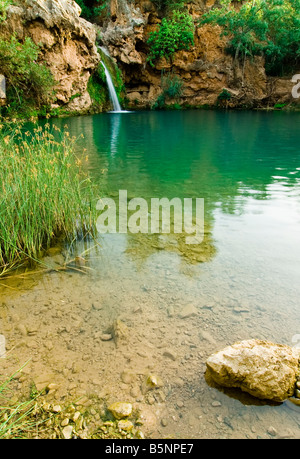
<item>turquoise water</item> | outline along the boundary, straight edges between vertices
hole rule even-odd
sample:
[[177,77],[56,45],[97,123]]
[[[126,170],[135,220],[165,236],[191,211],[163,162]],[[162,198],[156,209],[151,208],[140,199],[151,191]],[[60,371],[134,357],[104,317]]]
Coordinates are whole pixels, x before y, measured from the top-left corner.
[[[100,270],[100,276],[116,274],[119,286],[130,297],[137,295],[133,286],[137,284],[146,291],[154,309],[170,310],[180,311],[185,303],[199,307],[199,317],[186,329],[187,336],[198,337],[192,346],[200,350],[200,362],[191,360],[181,361],[183,373],[190,375],[195,391],[200,390],[195,379],[206,355],[240,339],[259,338],[294,346],[299,345],[300,321],[299,301],[300,293],[300,162],[299,135],[300,117],[298,113],[187,111],[170,112],[146,112],[123,114],[105,114],[68,120],[69,129],[73,135],[83,132],[85,138],[82,142],[89,155],[89,169],[101,191],[101,196],[117,197],[118,190],[127,190],[129,197],[142,197],[148,200],[152,197],[205,198],[205,219],[208,237],[199,259],[188,246],[178,248],[179,241],[165,235],[158,240],[146,235],[111,235],[103,238],[103,255],[110,259]],[[279,435],[290,425],[290,407],[285,404],[275,412],[266,412],[265,431],[249,435],[267,437],[267,427],[277,422]],[[246,416],[239,404],[234,406],[231,417],[240,423],[233,428],[234,435],[244,437],[241,417]],[[183,324],[170,322],[170,314],[165,316],[165,333],[172,333],[172,328]],[[299,429],[299,412],[292,411],[292,429]],[[186,395],[191,412],[195,396]],[[252,412],[256,420],[263,413]],[[222,405],[229,403],[222,398]]]
[[[147,436],[159,438],[299,438],[300,408],[290,402],[274,405],[210,386],[205,379],[205,361],[209,355],[239,340],[255,338],[296,346],[300,346],[300,235],[300,186],[299,113],[226,111],[175,111],[165,112],[110,113],[51,121],[61,127],[67,125],[71,135],[78,136],[78,152],[99,190],[99,197],[118,199],[119,190],[127,190],[128,198],[141,197],[148,201],[153,197],[205,198],[205,238],[201,245],[187,246],[180,234],[99,234],[98,246],[94,249],[82,242],[76,248],[78,254],[84,254],[89,270],[85,277],[75,272],[50,274],[40,277],[15,300],[10,291],[7,300],[7,342],[13,342],[19,363],[33,356],[31,374],[52,371],[62,388],[72,395],[78,381],[81,390],[93,395],[95,409],[97,397],[108,402],[128,400],[144,413],[146,421],[142,428]],[[33,327],[41,317],[35,337],[36,345],[19,346],[11,324],[16,316]],[[128,328],[127,340],[116,347],[112,341],[101,341],[101,333],[109,333],[111,323],[118,317]],[[143,379],[150,371],[163,380],[161,389],[143,392]],[[73,371],[74,360],[78,370]]]
[[[256,279],[259,272],[263,278],[265,289],[263,301],[270,302],[269,297],[281,295],[283,310],[296,304],[299,293],[299,264],[300,246],[299,227],[300,215],[299,200],[300,186],[299,113],[224,112],[204,111],[180,111],[176,112],[147,112],[123,114],[104,114],[88,117],[73,118],[67,122],[72,135],[83,133],[85,138],[82,142],[89,156],[89,167],[95,181],[99,183],[100,195],[117,198],[118,191],[126,189],[129,197],[141,197],[147,199],[154,197],[205,198],[205,221],[211,232],[210,262],[223,263],[223,271],[227,267],[232,270],[231,277],[237,278],[242,284]],[[293,312],[299,317],[297,309]]]

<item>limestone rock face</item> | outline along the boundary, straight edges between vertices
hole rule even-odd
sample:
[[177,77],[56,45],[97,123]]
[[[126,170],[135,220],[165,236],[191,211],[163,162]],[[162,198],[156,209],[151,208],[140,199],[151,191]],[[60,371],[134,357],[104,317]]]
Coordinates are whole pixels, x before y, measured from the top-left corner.
[[225,387],[236,387],[258,398],[272,400],[277,402],[281,402],[293,395],[297,376],[299,373],[299,350],[282,344],[275,344],[267,341],[251,339],[239,342],[232,345],[210,356],[206,362],[207,368],[213,380],[218,384]]
[[9,38],[13,32],[20,41],[28,36],[37,44],[41,44],[40,60],[48,65],[57,83],[55,107],[62,107],[67,111],[87,112],[92,102],[87,90],[87,83],[92,72],[100,60],[96,45],[96,31],[92,24],[80,17],[81,9],[75,1],[71,0],[21,0],[17,6],[10,6],[7,12],[7,18],[0,28],[0,35]]
[[[300,103],[300,99],[293,99],[291,92],[292,83],[282,84],[280,78],[270,85],[264,66],[264,60],[258,56],[240,63],[226,53],[226,37],[220,37],[221,27],[208,24],[203,27],[195,27],[194,40],[195,45],[189,50],[176,52],[171,61],[162,58],[151,66],[147,60],[148,50],[147,41],[150,33],[160,25],[162,18],[161,13],[150,0],[110,0],[110,18],[102,26],[100,30],[103,45],[115,60],[122,72],[127,92],[127,98],[129,102],[129,108],[148,108],[153,106],[162,91],[162,73],[172,72],[180,77],[183,83],[183,91],[181,95],[173,98],[167,97],[166,103],[193,106],[214,106],[219,105],[234,108],[256,108],[273,107],[275,103]],[[215,0],[194,0],[185,4],[196,25],[206,8],[210,8],[215,4]],[[219,97],[225,89],[230,95],[230,100],[220,101]]]

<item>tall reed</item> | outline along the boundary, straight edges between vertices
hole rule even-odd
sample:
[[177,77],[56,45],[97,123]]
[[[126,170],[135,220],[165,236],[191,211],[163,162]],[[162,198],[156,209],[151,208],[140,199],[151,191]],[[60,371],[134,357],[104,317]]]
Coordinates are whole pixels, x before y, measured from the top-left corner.
[[90,179],[84,171],[80,160],[76,155],[76,139],[70,137],[67,131],[58,129],[54,124],[51,128],[49,122],[42,127],[35,123],[30,130],[26,130],[24,126],[6,122],[0,125],[0,276],[29,259],[33,260],[37,259],[40,251],[50,246],[53,239],[59,236],[70,238],[81,236],[93,231],[95,226],[94,201],[94,190]]

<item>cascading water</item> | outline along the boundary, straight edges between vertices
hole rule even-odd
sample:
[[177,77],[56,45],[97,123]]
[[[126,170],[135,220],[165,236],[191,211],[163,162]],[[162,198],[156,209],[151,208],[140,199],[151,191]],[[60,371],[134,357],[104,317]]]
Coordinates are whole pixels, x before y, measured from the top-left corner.
[[122,109],[118,99],[114,86],[112,79],[108,70],[103,61],[101,61],[102,64],[104,68],[106,77],[107,84],[108,86],[109,94],[113,107],[113,112],[127,112],[123,110]]

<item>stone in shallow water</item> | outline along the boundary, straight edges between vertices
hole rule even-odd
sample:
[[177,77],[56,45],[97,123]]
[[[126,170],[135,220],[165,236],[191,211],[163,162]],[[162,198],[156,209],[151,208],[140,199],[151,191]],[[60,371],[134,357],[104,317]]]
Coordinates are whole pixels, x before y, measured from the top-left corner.
[[180,317],[183,319],[195,316],[199,313],[198,312],[197,308],[193,305],[191,304],[187,304],[183,309],[180,314]]
[[123,430],[124,431],[129,432],[133,429],[133,425],[131,421],[124,419],[119,421],[118,422],[118,427],[119,431]]
[[66,439],[70,439],[72,438],[73,430],[73,426],[69,425],[68,425],[62,430],[63,438]]
[[108,409],[116,419],[121,419],[130,416],[132,412],[132,406],[130,403],[124,402],[116,402],[114,403],[108,407]]
[[286,345],[272,343],[267,341],[253,339],[239,342],[232,345],[212,355],[207,359],[206,364],[209,373],[214,381],[221,386],[230,387],[236,387],[258,398],[271,400],[281,402],[293,395],[296,381],[299,373],[299,349],[293,348]]

